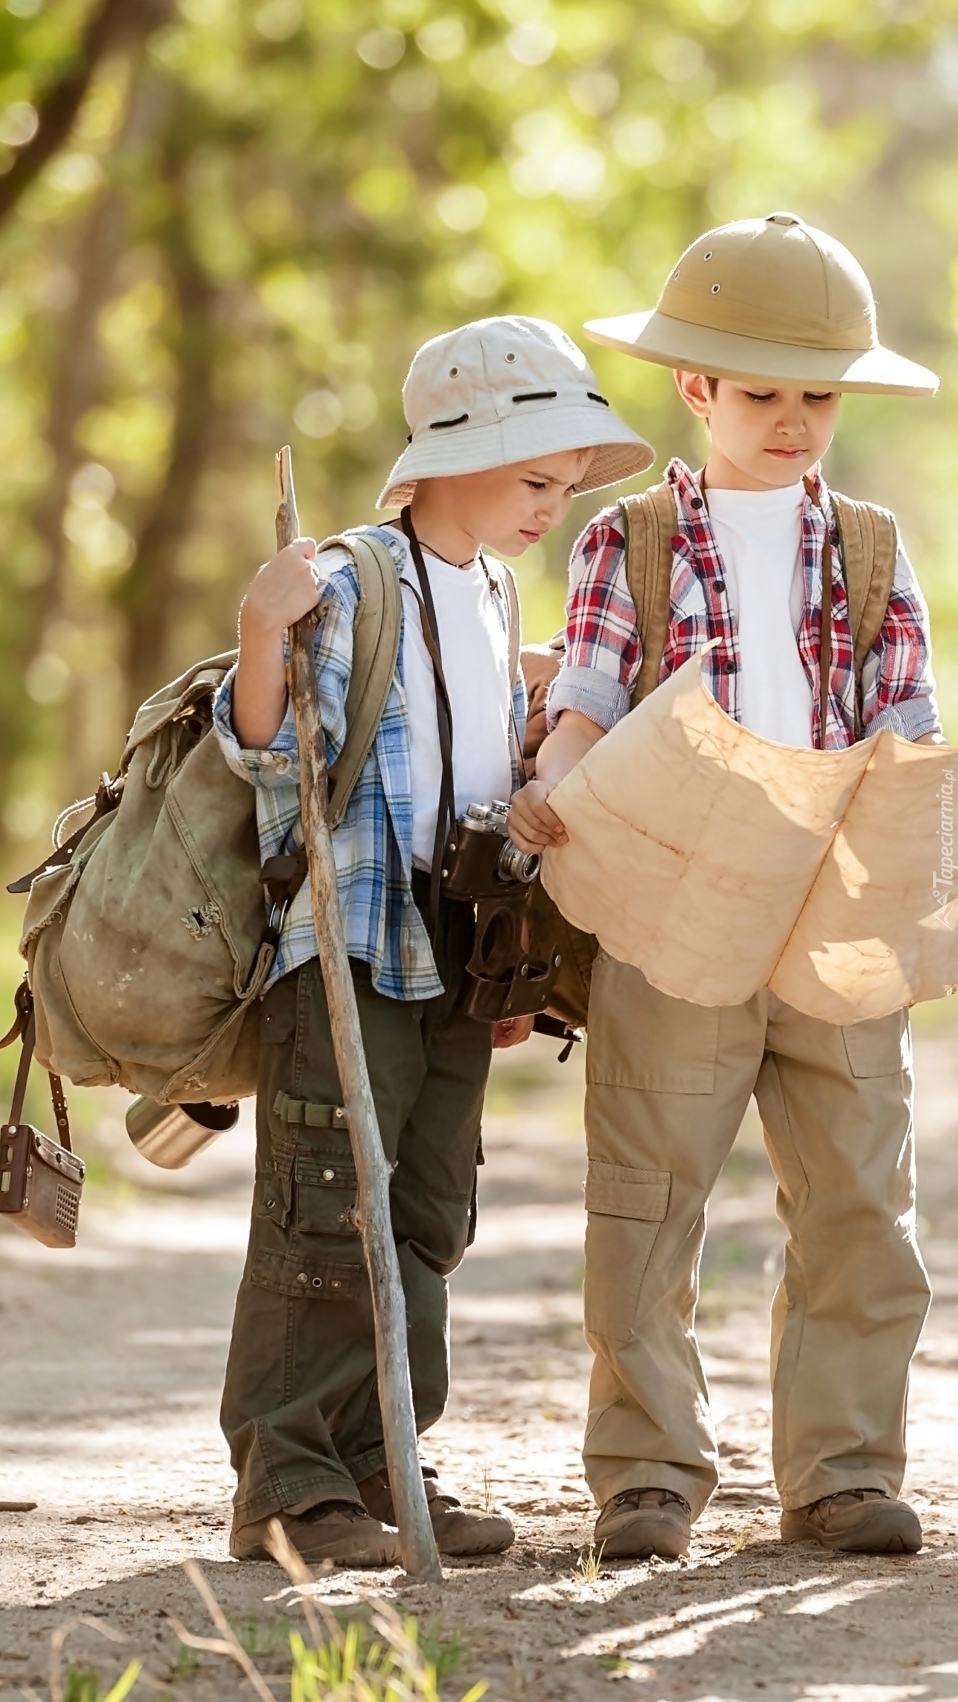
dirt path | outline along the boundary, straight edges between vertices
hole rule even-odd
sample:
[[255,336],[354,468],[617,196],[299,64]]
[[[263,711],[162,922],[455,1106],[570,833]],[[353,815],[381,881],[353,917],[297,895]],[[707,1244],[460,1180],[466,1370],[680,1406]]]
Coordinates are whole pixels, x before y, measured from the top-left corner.
[[[479,1676],[501,1702],[576,1702],[606,1695],[610,1681],[639,1702],[888,1701],[958,1697],[958,1029],[953,1023],[919,1037],[919,1133],[923,1243],[937,1295],[914,1372],[908,1493],[924,1514],[927,1546],[917,1559],[862,1560],[780,1549],[769,1455],[766,1318],[781,1246],[757,1121],[748,1118],[713,1204],[701,1316],[709,1377],[720,1420],[726,1480],[696,1532],[689,1564],[607,1564],[592,1582],[576,1566],[593,1524],[578,1453],[588,1358],[580,1333],[582,1214],[581,1063],[558,1067],[549,1044],[537,1042],[499,1061],[490,1091],[478,1242],[453,1282],[454,1401],[430,1448],[448,1478],[474,1497],[512,1508],[520,1535],[513,1551],[492,1564],[450,1566],[441,1590],[405,1584],[401,1574],[335,1574],[322,1587],[331,1604],[346,1606],[374,1592],[414,1609],[438,1637],[462,1642],[462,1660],[443,1692],[457,1698]],[[253,1694],[212,1654],[188,1675],[164,1616],[172,1611],[199,1633],[210,1630],[179,1563],[195,1555],[266,1672],[283,1673],[290,1608],[275,1567],[234,1565],[225,1557],[231,1483],[215,1418],[232,1306],[244,1249],[252,1162],[248,1125],[175,1178],[148,1169],[125,1146],[117,1105],[106,1099],[101,1140],[128,1180],[93,1189],[76,1253],[52,1254],[15,1232],[0,1233],[0,1331],[2,1335],[0,1499],[38,1501],[32,1513],[0,1513],[0,1694],[46,1693],[50,1630],[75,1614],[100,1615],[130,1640],[120,1649],[84,1626],[72,1633],[67,1653],[108,1680],[136,1652],[151,1675],[193,1702]]]

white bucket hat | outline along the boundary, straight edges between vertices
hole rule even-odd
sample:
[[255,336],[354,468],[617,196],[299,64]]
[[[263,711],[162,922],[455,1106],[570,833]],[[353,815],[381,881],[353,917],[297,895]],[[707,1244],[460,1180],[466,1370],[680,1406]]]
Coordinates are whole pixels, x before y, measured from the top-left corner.
[[409,503],[418,480],[474,473],[571,450],[593,448],[597,451],[578,488],[584,492],[613,484],[647,469],[656,458],[652,447],[613,413],[581,351],[561,329],[545,320],[519,316],[486,318],[430,340],[415,354],[403,390],[404,411],[410,428],[409,446],[397,461],[377,502],[378,509]]
[[791,212],[776,212],[762,219],[740,220],[706,232],[688,248],[674,268],[654,309],[590,322],[584,327],[591,339],[654,363],[738,381],[763,380],[770,384],[798,384],[843,391],[918,395],[935,393],[939,381],[933,372],[884,347],[878,340],[875,302],[867,275],[846,247]]

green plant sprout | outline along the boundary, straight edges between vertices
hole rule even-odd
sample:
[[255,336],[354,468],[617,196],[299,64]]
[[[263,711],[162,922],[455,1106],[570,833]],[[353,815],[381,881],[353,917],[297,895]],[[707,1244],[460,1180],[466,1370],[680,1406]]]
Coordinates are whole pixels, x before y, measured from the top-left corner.
[[600,1578],[600,1569],[604,1546],[604,1542],[599,1545],[598,1551],[592,1544],[587,1551],[583,1550],[578,1559],[576,1569],[583,1581],[589,1583],[594,1583]]

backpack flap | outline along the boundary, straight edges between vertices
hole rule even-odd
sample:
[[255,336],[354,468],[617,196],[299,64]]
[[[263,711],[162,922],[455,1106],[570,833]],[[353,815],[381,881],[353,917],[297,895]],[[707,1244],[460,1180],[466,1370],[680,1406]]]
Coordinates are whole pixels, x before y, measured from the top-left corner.
[[175,680],[163,687],[141,705],[136,714],[121,761],[121,771],[128,765],[134,751],[146,741],[154,739],[163,728],[189,719],[195,711],[209,723],[212,717],[212,703],[217,691],[238,658],[238,653],[235,649],[195,664]]

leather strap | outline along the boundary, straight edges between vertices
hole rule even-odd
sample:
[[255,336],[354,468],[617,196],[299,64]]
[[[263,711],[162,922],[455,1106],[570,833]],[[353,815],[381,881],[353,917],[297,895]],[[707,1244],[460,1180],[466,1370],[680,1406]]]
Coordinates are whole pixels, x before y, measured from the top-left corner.
[[455,823],[455,804],[453,758],[453,730],[451,705],[443,671],[436,610],[422,551],[412,520],[411,509],[408,505],[401,512],[401,525],[407,538],[420,585],[423,635],[433,668],[436,690],[437,723],[442,767],[436,830],[430,879],[430,930],[434,944],[438,922],[443,856],[448,839]]
[[[8,1124],[15,1127],[21,1124],[27,1083],[35,1047],[35,1013],[33,997],[28,983],[24,977],[15,994],[15,1019],[11,1028],[0,1041],[0,1050],[21,1038],[21,1053],[14,1087]],[[48,1072],[54,1116],[61,1145],[72,1153],[67,1105],[63,1092],[61,1077],[52,1072]]]
[[35,1017],[31,1002],[30,1012],[22,1038],[21,1051],[8,1120],[11,1126],[16,1126],[21,1123],[27,1082],[35,1045]]
[[12,894],[23,894],[29,892],[34,881],[41,875],[65,866],[71,861],[73,854],[92,826],[97,820],[115,810],[119,803],[122,787],[119,776],[112,780],[105,776],[92,800],[93,812],[76,831],[54,849],[37,867],[8,885],[6,890]]
[[52,1072],[48,1072],[51,1094],[51,1099],[54,1116],[61,1145],[68,1151],[72,1151],[67,1104],[64,1095],[60,1076]]

